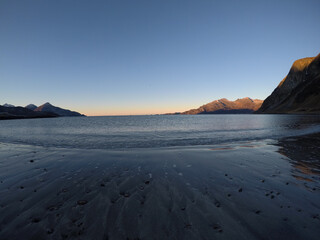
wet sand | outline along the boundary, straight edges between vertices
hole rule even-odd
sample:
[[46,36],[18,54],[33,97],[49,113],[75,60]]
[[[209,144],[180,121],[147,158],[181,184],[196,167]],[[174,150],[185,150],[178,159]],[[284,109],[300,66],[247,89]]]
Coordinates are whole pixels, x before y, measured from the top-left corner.
[[320,239],[320,141],[315,134],[311,141],[313,145],[308,144],[308,140],[301,138],[290,138],[278,142],[264,141],[204,147],[143,149],[120,151],[45,148],[32,146],[0,143],[0,239],[173,239]]

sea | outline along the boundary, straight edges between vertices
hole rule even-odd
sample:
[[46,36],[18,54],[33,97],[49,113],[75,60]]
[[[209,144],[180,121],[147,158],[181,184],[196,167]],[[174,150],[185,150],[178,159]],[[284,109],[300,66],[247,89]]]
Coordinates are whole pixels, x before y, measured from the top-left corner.
[[320,132],[320,115],[279,115],[239,114],[233,115],[155,115],[133,116],[112,116],[90,117],[67,117],[40,119],[6,120],[0,121],[0,143],[12,143],[46,147],[67,148],[90,149],[120,149],[143,148],[180,147],[214,145],[251,141],[268,140],[276,140],[285,137],[302,135]]

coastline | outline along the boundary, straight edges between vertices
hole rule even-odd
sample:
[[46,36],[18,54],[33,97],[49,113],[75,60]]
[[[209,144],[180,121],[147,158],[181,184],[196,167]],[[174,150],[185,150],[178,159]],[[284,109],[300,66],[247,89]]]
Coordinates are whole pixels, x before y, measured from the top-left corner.
[[309,135],[282,139],[277,142],[261,141],[211,146],[174,148],[136,149],[125,151],[92,150],[49,148],[14,144],[0,143],[0,239],[39,239],[213,239],[318,239],[320,219],[320,133]]

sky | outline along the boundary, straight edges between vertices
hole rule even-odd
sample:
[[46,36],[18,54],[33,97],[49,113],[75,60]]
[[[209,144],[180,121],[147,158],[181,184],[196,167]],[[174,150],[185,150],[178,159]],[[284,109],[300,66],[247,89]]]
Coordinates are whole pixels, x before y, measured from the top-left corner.
[[188,110],[220,98],[235,99],[245,97],[265,99],[285,76],[294,61],[300,58],[315,56],[320,53],[320,33],[319,29],[320,15],[320,0],[244,1],[232,0],[109,0],[0,0],[0,104],[8,103],[21,106],[31,103],[38,105],[48,102],[54,105],[78,111],[88,115],[113,115],[154,114]]

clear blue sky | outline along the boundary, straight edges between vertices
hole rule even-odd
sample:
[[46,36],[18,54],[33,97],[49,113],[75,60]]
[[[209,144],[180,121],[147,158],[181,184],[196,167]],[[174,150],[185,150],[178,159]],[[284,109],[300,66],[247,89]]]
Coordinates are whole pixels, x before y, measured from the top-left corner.
[[91,115],[138,114],[161,113],[187,110],[223,97],[233,100],[238,98],[247,97],[264,99],[268,96],[287,73],[294,60],[317,55],[320,51],[320,0],[245,1],[183,0],[116,0],[112,1],[76,0],[0,0],[0,105],[6,102],[16,105],[25,105],[31,103],[38,105],[48,101],[55,105],[72,109]]

